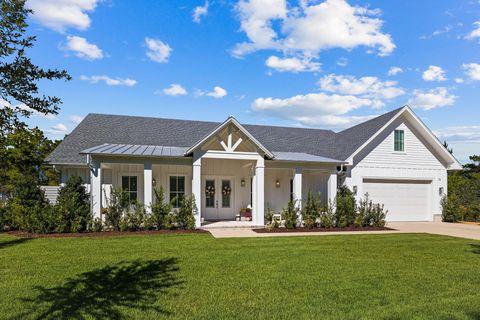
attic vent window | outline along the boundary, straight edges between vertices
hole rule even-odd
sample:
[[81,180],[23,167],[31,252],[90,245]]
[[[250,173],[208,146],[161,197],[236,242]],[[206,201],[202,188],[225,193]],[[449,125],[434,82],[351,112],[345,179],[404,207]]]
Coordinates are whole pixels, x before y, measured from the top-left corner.
[[403,152],[404,150],[404,130],[395,130],[394,133],[394,151],[399,152]]

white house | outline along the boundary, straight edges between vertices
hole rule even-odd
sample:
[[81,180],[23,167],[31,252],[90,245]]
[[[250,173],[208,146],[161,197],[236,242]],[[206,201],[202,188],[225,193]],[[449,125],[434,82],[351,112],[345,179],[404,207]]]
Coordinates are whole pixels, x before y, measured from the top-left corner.
[[323,203],[334,199],[338,185],[345,184],[360,198],[367,192],[375,202],[383,203],[388,211],[387,221],[431,221],[441,213],[440,199],[447,191],[447,171],[462,168],[458,162],[408,107],[403,107],[338,133],[328,130],[252,125],[242,125],[232,116],[222,123],[111,115],[89,114],[47,159],[61,171],[63,184],[72,174],[82,176],[91,194],[94,215],[100,217],[110,187],[123,187],[131,198],[141,200],[147,207],[154,201],[153,188],[162,186],[171,200],[193,193],[198,210],[196,217],[198,227],[203,221],[220,220],[233,220],[242,208],[252,207],[252,225],[264,225],[264,211],[268,207],[278,212],[291,199],[297,199],[299,206],[309,190],[321,194]]

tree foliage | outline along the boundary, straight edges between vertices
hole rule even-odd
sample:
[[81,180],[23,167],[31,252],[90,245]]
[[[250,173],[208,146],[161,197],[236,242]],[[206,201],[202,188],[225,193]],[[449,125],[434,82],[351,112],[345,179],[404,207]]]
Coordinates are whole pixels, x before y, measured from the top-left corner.
[[32,129],[24,128],[20,128],[4,136],[0,136],[0,192],[11,193],[18,180],[25,176],[29,176],[33,183],[37,185],[44,184],[58,184],[58,174],[53,168],[45,166],[44,162],[47,155],[51,153],[60,142],[59,140],[55,141],[50,140],[44,136],[43,132],[37,128]]
[[88,226],[92,218],[90,207],[89,195],[87,193],[82,180],[79,176],[72,176],[67,182],[64,187],[60,189],[55,208],[59,221],[57,229],[58,232],[82,232],[87,231]]
[[27,16],[33,12],[25,7],[25,0],[1,0],[0,5],[0,134],[3,135],[16,129],[26,127],[23,118],[30,116],[33,112],[47,115],[57,113],[61,102],[60,98],[53,96],[40,95],[38,83],[41,80],[51,80],[58,79],[71,80],[70,75],[64,70],[46,69],[36,66],[26,54],[26,50],[33,47],[37,37],[26,35],[27,23]]

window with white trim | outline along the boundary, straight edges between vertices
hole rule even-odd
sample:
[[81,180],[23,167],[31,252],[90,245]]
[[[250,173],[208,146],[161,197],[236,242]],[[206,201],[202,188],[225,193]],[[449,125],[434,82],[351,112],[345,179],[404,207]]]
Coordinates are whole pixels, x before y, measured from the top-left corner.
[[137,200],[138,192],[137,187],[138,189],[137,176],[122,176],[122,187],[123,191],[127,194],[128,200],[129,203],[133,203]]
[[405,151],[404,140],[404,130],[395,130],[394,133],[394,151],[399,152],[403,152]]
[[169,192],[170,202],[174,208],[179,208],[185,196],[185,176],[170,176],[169,179]]

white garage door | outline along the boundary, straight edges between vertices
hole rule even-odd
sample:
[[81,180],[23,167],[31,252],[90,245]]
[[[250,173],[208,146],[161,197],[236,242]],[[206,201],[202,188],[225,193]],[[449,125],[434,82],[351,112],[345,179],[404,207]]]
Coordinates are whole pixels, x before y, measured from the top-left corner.
[[386,210],[388,210],[387,217],[387,221],[422,221],[431,220],[430,203],[430,199],[431,181],[403,180],[391,180],[369,179],[363,179],[363,192],[368,193],[371,200],[375,203],[384,204]]

